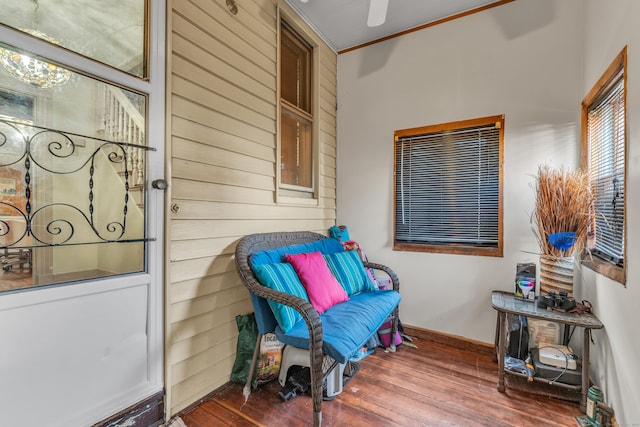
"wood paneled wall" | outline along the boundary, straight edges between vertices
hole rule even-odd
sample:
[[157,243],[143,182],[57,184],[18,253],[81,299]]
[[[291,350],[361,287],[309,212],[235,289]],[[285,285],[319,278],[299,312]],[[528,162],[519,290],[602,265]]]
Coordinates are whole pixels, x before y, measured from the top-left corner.
[[312,30],[281,0],[245,0],[237,2],[240,11],[234,16],[228,11],[225,0],[169,0],[168,7],[167,97],[169,202],[166,313],[166,383],[168,416],[173,415],[227,382],[234,362],[237,336],[235,316],[252,311],[249,295],[237,277],[233,257],[236,242],[241,236],[256,232],[291,230],[311,230],[325,233],[336,221],[336,54],[319,39],[313,39],[319,50],[319,88],[316,115],[319,155],[318,204],[280,204],[276,203],[277,79],[277,33],[280,13],[310,35]]

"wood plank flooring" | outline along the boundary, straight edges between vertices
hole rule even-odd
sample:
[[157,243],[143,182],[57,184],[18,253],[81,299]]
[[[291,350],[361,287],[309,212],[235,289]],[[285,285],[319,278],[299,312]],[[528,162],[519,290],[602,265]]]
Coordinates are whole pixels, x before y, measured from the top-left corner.
[[[418,349],[401,345],[396,353],[386,353],[380,348],[361,361],[361,369],[335,400],[323,402],[323,426],[497,426],[577,426],[575,416],[582,415],[577,403],[555,399],[527,392],[508,389],[504,394],[497,391],[497,367],[491,347],[410,328],[405,328],[406,333],[417,338],[414,342]],[[234,426],[312,426],[312,403],[309,396],[303,395],[284,403],[277,396],[280,386],[275,380],[253,391],[246,404],[242,398],[242,385],[230,384],[220,389],[210,398],[180,417],[187,427]]]
[[20,289],[23,288],[31,287],[33,283],[32,274],[30,269],[21,269],[17,266],[12,267],[8,272],[3,269],[0,270],[0,291]]

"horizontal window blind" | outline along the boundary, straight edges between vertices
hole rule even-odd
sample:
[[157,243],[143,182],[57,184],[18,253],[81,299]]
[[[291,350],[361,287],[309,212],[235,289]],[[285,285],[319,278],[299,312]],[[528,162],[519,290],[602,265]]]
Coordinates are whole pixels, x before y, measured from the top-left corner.
[[624,235],[625,161],[625,116],[624,81],[621,75],[610,87],[601,100],[593,105],[588,111],[589,174],[591,187],[594,193],[596,218],[595,223],[596,247],[593,253],[603,259],[617,265],[622,266],[624,259]]
[[451,245],[458,244],[481,247],[499,247],[499,193],[500,129],[494,125],[397,138],[395,145],[395,193],[396,199],[395,226],[395,239],[397,243],[440,245]]

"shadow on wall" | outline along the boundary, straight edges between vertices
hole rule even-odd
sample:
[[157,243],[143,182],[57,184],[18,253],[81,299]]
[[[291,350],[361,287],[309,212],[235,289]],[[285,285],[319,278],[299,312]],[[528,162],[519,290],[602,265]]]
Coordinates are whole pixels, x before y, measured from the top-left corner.
[[[601,388],[605,395],[605,402],[611,402],[610,397],[615,396],[622,396],[628,392],[623,387],[623,383],[617,379],[625,377],[625,368],[616,364],[615,352],[612,347],[606,329],[600,329],[598,330],[592,330],[592,334],[591,339],[592,343],[590,347],[595,354],[591,357],[599,361],[604,370],[590,370],[591,380]],[[592,377],[595,373],[596,377]]]
[[388,62],[392,52],[393,52],[394,48],[398,41],[398,38],[392,38],[379,44],[380,48],[376,49],[360,49],[362,56],[358,73],[358,77],[366,77],[366,76],[384,68]]
[[[502,31],[507,39],[514,39],[544,27],[553,22],[556,12],[556,4],[554,0],[537,0],[533,1],[520,1],[507,4],[494,8],[486,12],[491,13],[495,20],[497,25]],[[364,77],[377,71],[385,67],[398,41],[398,38],[392,38],[379,44],[380,48],[376,49],[366,49],[362,50],[363,54],[358,73],[358,77]],[[518,14],[516,15],[508,8],[518,7]]]
[[[616,351],[612,346],[609,331],[605,322],[605,328],[591,330],[590,361],[590,378],[594,384],[599,386],[604,394],[604,401],[610,404],[621,397],[629,394],[629,385],[620,380],[629,374],[629,369],[625,366],[623,358],[615,357]],[[578,300],[586,300],[594,304],[593,313],[601,319],[601,308],[597,304],[604,304],[608,299],[605,292],[600,292],[608,286],[612,285],[607,278],[576,262],[574,285],[574,294]],[[616,329],[615,334],[620,337],[632,337],[636,332],[636,325],[632,322],[625,322],[624,327]],[[578,343],[574,345],[572,340],[572,348],[582,348],[582,333],[578,333]],[[623,409],[614,405],[614,409],[619,412],[617,416],[622,416]],[[597,364],[594,370],[594,360]],[[632,386],[632,390],[638,390]]]
[[[553,22],[556,12],[556,4],[554,0],[536,0],[534,1],[520,1],[514,2],[494,8],[489,11],[495,19],[496,23],[502,30],[506,38],[510,40],[544,27]],[[518,7],[518,14],[512,14],[510,8]]]

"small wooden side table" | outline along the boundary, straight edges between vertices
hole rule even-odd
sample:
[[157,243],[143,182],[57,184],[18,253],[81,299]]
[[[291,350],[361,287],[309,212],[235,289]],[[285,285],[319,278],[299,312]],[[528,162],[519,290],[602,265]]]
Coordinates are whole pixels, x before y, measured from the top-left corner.
[[[604,326],[596,316],[591,313],[580,314],[551,311],[537,307],[537,302],[523,301],[514,297],[513,293],[501,291],[492,291],[492,307],[497,311],[496,338],[496,353],[498,361],[498,383],[497,388],[499,392],[505,392],[505,378],[504,359],[506,351],[506,314],[511,314],[549,321],[571,326],[581,327],[584,331],[582,357],[582,386],[575,386],[556,382],[552,384],[557,386],[575,390],[580,390],[581,394],[580,408],[583,412],[586,407],[586,396],[589,385],[589,359],[590,329],[602,329]],[[548,383],[550,381],[534,377],[534,380]],[[524,375],[513,372],[508,373],[522,376]],[[567,335],[565,332],[565,340]]]

